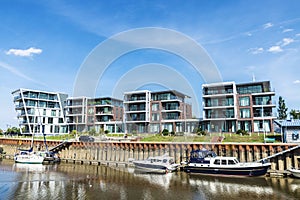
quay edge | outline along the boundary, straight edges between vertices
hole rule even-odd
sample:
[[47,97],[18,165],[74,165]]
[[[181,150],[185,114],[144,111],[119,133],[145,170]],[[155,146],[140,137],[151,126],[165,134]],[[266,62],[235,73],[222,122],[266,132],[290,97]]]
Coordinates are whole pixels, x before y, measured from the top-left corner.
[[[175,158],[175,163],[182,163],[189,154],[189,152],[195,149],[204,148],[211,149],[221,156],[233,156],[238,158],[242,162],[248,162],[255,161],[277,154],[275,157],[268,159],[271,163],[271,168],[268,174],[271,176],[286,176],[290,174],[285,170],[291,168],[300,168],[300,148],[280,154],[279,153],[294,147],[298,146],[298,144],[292,143],[211,143],[189,142],[140,142],[114,141],[92,142],[87,143],[72,141],[64,142],[64,145],[58,148],[62,141],[56,141],[52,140],[47,142],[48,148],[50,149],[55,147],[57,152],[63,162],[83,164],[125,166],[130,166],[131,164],[130,160],[135,159],[145,159],[150,156],[158,156],[167,153]],[[0,145],[6,153],[4,158],[12,159],[18,147],[19,148],[29,148],[31,140],[29,140],[10,138],[0,138]],[[39,145],[43,148],[44,140],[36,140],[34,145]]]

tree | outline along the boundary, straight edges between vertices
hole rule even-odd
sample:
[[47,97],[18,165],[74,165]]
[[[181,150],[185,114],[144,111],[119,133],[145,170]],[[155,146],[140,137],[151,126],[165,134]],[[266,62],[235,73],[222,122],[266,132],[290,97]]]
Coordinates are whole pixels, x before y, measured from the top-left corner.
[[294,119],[300,119],[300,111],[298,110],[299,111],[292,109],[290,112],[290,116]]
[[278,111],[277,109],[278,113],[278,119],[286,119],[287,117],[287,112],[288,108],[286,107],[284,99],[280,96],[279,95],[279,100]]

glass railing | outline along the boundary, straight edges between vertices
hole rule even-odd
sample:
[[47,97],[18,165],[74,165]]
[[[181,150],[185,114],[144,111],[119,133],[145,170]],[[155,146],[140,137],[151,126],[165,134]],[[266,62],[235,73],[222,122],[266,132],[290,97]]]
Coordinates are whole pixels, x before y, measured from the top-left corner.
[[180,110],[180,108],[176,106],[173,106],[169,107],[163,107],[163,110]]

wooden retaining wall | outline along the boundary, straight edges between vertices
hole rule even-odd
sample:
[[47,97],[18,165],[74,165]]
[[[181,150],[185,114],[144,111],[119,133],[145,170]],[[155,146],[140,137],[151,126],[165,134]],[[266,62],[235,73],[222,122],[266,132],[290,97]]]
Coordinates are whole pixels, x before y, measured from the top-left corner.
[[[144,159],[150,156],[157,156],[167,154],[174,157],[176,163],[180,163],[182,161],[188,156],[190,151],[201,148],[211,149],[221,156],[233,156],[238,158],[242,162],[246,162],[255,161],[288,149],[297,145],[298,144],[276,143],[271,144],[255,143],[217,143],[213,144],[209,143],[193,143],[159,142],[155,143],[149,142],[141,142],[109,141],[107,142],[95,142],[91,143],[75,142],[70,142],[63,149],[59,151],[60,156],[63,161],[77,163],[98,164],[128,164],[131,159]],[[296,168],[300,167],[300,150],[298,149],[283,154],[271,159],[271,170],[283,171],[294,166]],[[6,153],[7,156],[12,156],[17,150],[17,148],[29,148],[31,141],[29,140],[1,138],[0,143]],[[58,145],[62,142],[59,141],[47,141],[49,149]],[[43,141],[41,140],[39,141],[35,141],[35,148],[39,146],[44,150]]]

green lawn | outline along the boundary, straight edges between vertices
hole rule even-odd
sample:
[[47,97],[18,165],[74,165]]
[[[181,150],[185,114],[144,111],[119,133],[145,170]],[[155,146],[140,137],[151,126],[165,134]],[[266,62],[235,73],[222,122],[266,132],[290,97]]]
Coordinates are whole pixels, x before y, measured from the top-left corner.
[[[193,136],[169,136],[151,135],[143,138],[141,141],[146,142],[211,142],[213,137],[221,136],[224,137],[223,141],[221,142],[232,142],[232,143],[236,142],[240,143],[241,142],[251,142],[249,143],[260,142],[260,143],[264,142],[264,137],[263,133],[258,135],[257,133],[250,135],[246,135],[242,136],[237,134],[232,134],[226,133],[224,134],[209,134],[205,136],[191,135]],[[273,134],[270,134],[269,137],[273,136]]]
[[[248,143],[263,143],[264,141],[264,136],[261,132],[261,134],[254,133],[250,135],[241,135],[233,133],[232,134],[228,133],[224,133],[220,134],[219,133],[209,134],[208,132],[208,134],[204,136],[200,136],[195,134],[189,134],[189,136],[162,136],[159,134],[138,134],[139,137],[141,137],[140,141],[143,142],[212,142],[213,137],[224,137],[223,141],[221,142],[236,143],[234,142],[241,143],[243,142]],[[75,138],[75,137],[76,136],[67,134],[68,135],[54,136],[47,136],[46,139],[49,140],[71,140]],[[281,136],[279,135],[274,136],[274,134],[267,134],[266,137],[268,137],[272,138],[276,137],[276,142],[280,142],[280,140]],[[112,137],[117,137],[124,136],[124,134],[107,134],[107,136]],[[30,137],[19,136],[14,138],[26,138],[31,139],[31,135]],[[36,139],[43,140],[43,137],[36,137]],[[129,138],[134,136],[130,134],[127,134]]]

